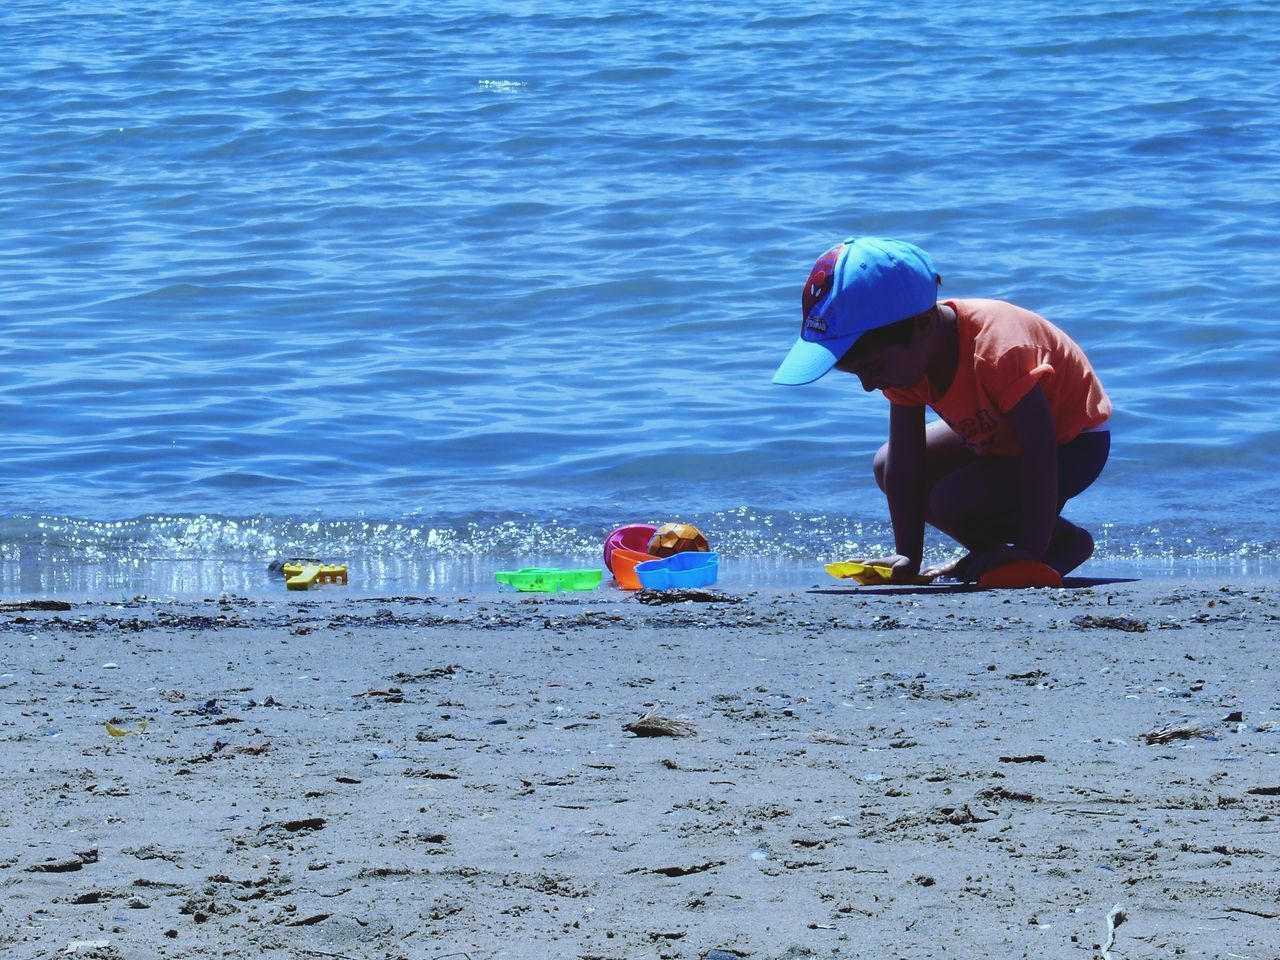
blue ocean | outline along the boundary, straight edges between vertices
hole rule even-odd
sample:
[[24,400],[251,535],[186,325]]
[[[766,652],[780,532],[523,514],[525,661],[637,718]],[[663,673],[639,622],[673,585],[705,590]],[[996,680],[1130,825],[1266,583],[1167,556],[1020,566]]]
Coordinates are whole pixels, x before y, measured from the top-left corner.
[[[856,233],[906,238],[930,251],[949,295],[1004,298],[1048,316],[1086,349],[1115,405],[1112,458],[1102,478],[1066,512],[1095,533],[1099,550],[1082,574],[1275,574],[1280,523],[1280,6],[1269,0],[926,1],[906,7],[858,1],[826,8],[764,0],[700,5],[264,0],[9,0],[0,10],[0,383],[0,593],[117,595],[277,590],[266,564],[296,554],[348,563],[362,590],[404,593],[477,589],[510,565],[596,566],[603,537],[620,523],[694,522],[723,556],[722,586],[825,579],[820,562],[877,551],[891,543],[886,508],[868,466],[887,429],[888,403],[839,373],[805,387],[775,387],[769,378],[800,329],[800,289],[816,256]],[[930,559],[958,552],[937,536]]]

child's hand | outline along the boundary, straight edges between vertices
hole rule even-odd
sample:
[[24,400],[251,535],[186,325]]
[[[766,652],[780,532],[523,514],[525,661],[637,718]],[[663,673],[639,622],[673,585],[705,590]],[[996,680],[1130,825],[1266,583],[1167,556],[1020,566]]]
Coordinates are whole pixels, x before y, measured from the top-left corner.
[[892,569],[892,575],[888,582],[893,583],[910,583],[919,572],[920,563],[905,556],[896,554],[876,558],[860,559],[856,562],[869,566],[877,566],[888,567]]

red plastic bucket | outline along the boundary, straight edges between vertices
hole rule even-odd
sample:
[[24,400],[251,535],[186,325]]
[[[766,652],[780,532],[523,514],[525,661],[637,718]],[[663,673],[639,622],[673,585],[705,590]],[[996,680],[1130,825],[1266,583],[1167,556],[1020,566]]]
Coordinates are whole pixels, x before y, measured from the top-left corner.
[[632,524],[617,528],[606,539],[604,543],[604,564],[612,572],[612,556],[615,550],[622,548],[640,553],[646,553],[649,541],[656,530],[656,526],[645,524]]

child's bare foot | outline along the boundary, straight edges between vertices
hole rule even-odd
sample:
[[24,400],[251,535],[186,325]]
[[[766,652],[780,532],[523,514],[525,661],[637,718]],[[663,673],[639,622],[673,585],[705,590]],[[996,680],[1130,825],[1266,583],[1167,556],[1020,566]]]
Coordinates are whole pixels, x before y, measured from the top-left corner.
[[1043,561],[1064,576],[1084,563],[1094,553],[1094,541],[1089,532],[1059,517]]
[[968,566],[973,556],[971,552],[961,557],[949,562],[932,566],[921,571],[922,575],[962,581],[973,579],[967,576]]

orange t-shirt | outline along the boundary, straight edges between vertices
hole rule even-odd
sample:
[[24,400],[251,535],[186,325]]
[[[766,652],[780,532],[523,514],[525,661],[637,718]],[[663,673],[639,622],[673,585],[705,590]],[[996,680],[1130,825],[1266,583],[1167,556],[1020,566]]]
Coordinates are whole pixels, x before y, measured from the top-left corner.
[[1006,414],[1039,383],[1044,390],[1054,420],[1057,443],[1067,443],[1084,431],[1101,425],[1111,416],[1112,405],[1082,349],[1063,332],[1040,315],[1006,302],[984,299],[944,300],[956,313],[960,355],[954,380],[944,395],[936,396],[927,375],[910,388],[891,388],[882,392],[893,403],[911,406],[928,405],[960,436],[974,453],[1016,456],[1020,451]]

